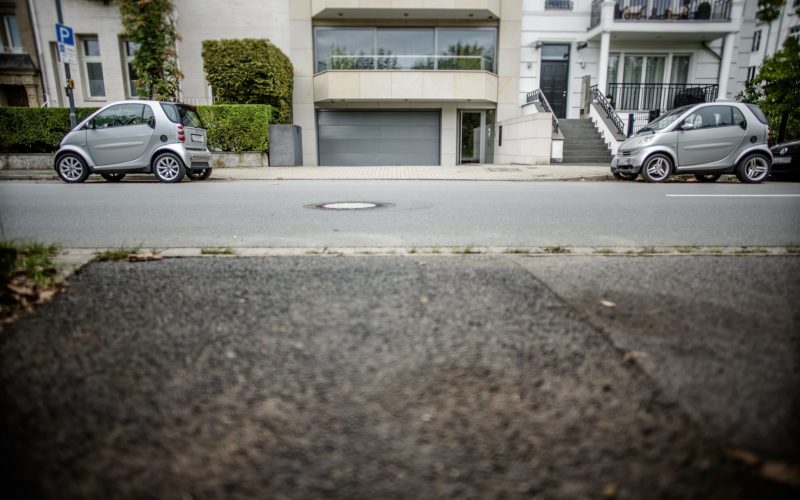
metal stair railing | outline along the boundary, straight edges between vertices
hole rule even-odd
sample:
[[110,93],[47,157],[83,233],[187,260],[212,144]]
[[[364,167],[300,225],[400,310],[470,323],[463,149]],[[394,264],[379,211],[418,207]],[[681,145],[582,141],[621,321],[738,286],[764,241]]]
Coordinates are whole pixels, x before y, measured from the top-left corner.
[[625,127],[621,119],[616,112],[611,104],[598,88],[599,87],[596,85],[591,86],[592,97],[595,103],[605,112],[606,116],[612,123],[620,135],[626,136]]
[[550,112],[552,119],[552,133],[555,134],[559,133],[559,123],[557,118],[552,110],[552,108],[544,93],[539,88],[533,91],[528,93],[526,97],[527,103],[536,103],[546,112]]

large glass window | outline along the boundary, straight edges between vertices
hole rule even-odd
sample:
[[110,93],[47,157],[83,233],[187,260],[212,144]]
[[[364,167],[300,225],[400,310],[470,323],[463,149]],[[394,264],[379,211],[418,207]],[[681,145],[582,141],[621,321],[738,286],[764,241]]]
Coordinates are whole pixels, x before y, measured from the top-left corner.
[[14,51],[22,51],[22,43],[17,22],[16,15],[4,15],[2,18],[4,30],[6,35],[4,42],[0,36],[0,42],[9,44],[7,45]]
[[378,29],[377,34],[377,69],[399,69],[430,70],[434,69],[434,30],[430,29]]
[[334,28],[320,27],[315,30],[315,49],[316,71],[337,70],[482,70],[494,72],[495,64],[496,28]]
[[97,37],[82,37],[81,42],[83,48],[82,53],[84,68],[84,75],[86,83],[86,89],[88,97],[105,97],[105,91],[102,64],[100,57],[100,51],[99,42]]
[[437,29],[437,52],[439,56],[438,65],[439,69],[484,70],[494,72],[495,46],[495,29]]
[[690,55],[675,55],[672,59],[671,75],[669,83],[676,84],[684,84],[688,82],[690,63]]

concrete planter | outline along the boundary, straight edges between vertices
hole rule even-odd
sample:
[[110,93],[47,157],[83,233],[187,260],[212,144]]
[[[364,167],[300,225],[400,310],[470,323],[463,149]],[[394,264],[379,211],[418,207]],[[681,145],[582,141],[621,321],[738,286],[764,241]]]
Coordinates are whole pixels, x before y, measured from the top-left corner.
[[54,155],[51,153],[34,153],[30,154],[6,154],[0,155],[0,170],[48,170],[53,168]]
[[267,153],[255,152],[242,152],[238,153],[228,152],[212,152],[212,168],[240,167],[269,167],[269,161]]
[[[6,154],[0,155],[0,170],[48,170],[53,169],[54,154],[50,153],[38,153],[34,154]],[[259,152],[243,152],[239,153],[223,152],[214,152],[212,155],[212,167],[216,168],[237,167],[269,167],[268,154]]]

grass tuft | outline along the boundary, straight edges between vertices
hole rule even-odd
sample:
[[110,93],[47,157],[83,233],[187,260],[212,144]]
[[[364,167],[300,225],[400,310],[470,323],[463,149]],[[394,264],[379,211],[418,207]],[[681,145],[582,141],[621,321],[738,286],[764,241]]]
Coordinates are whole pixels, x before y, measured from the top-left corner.
[[20,313],[31,308],[33,304],[45,301],[52,297],[62,285],[63,280],[59,268],[54,261],[60,250],[59,246],[33,242],[29,243],[0,242],[0,323],[11,321]]
[[762,247],[741,247],[734,250],[733,253],[740,255],[757,254],[761,254],[768,253],[767,249]]
[[598,254],[605,254],[603,255],[611,254],[615,253],[613,249],[607,248],[595,248],[594,250],[593,248],[593,253]]
[[692,246],[680,246],[682,247],[677,247],[677,252],[680,253],[693,253],[698,251],[700,247]]
[[800,246],[788,246],[784,247],[785,252],[789,254],[800,254]]
[[510,254],[529,254],[531,250],[524,248],[506,248],[503,253]]
[[127,260],[130,255],[137,255],[142,247],[118,247],[120,248],[110,249],[97,253],[95,260],[99,262],[118,261]]
[[201,255],[235,255],[235,250],[229,247],[206,247],[201,249]]
[[543,247],[542,250],[544,253],[553,254],[560,254],[571,253],[570,249],[564,246],[556,245],[558,246],[551,246]]

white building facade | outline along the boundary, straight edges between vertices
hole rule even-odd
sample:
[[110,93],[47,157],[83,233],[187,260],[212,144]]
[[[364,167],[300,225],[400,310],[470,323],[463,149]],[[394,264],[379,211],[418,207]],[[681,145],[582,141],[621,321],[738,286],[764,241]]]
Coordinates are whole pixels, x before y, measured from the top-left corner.
[[[670,108],[688,85],[708,99],[734,96],[743,85],[751,62],[741,47],[752,45],[755,22],[744,18],[752,13],[757,0],[752,0],[696,0],[259,0],[230,0],[223,3],[210,0],[175,0],[178,63],[183,75],[180,100],[196,104],[213,102],[213,91],[203,77],[202,40],[238,38],[267,38],[289,56],[294,66],[293,122],[302,127],[304,165],[361,165],[400,164],[455,165],[465,163],[547,163],[560,157],[558,138],[547,109],[561,119],[587,118],[586,85],[594,85],[606,97],[610,96],[619,112]],[[129,66],[135,48],[123,38],[118,8],[112,3],[93,0],[62,0],[64,23],[73,27],[77,37],[78,64],[72,66],[76,106],[98,106],[135,96],[135,82]],[[58,63],[54,27],[56,16],[53,0],[32,0],[50,106],[65,106],[63,64]],[[529,104],[534,90],[547,96],[549,108]],[[775,34],[792,31],[790,21]],[[764,34],[765,46],[772,35]]]

